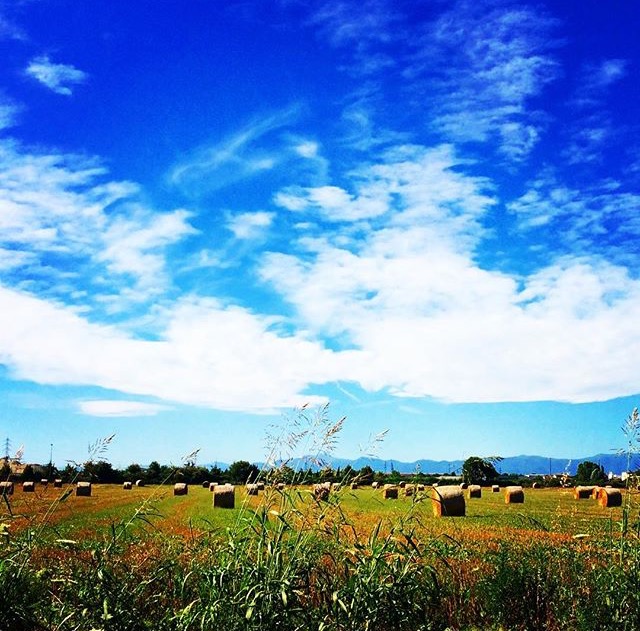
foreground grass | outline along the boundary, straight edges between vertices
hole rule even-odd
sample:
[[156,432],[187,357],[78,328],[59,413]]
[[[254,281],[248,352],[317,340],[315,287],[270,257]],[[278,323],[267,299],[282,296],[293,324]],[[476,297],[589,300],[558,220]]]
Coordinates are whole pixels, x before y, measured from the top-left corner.
[[124,492],[120,487],[97,485],[91,498],[67,497],[53,514],[45,514],[54,495],[27,496],[16,490],[0,550],[0,629],[11,631],[103,631],[239,629],[396,630],[495,629],[601,630],[640,629],[640,549],[633,529],[621,532],[623,509],[604,510],[591,500],[576,501],[569,490],[531,490],[524,505],[505,506],[503,495],[485,490],[481,499],[467,500],[466,518],[434,519],[429,501],[419,496],[386,502],[373,489],[343,490],[327,503],[314,501],[308,488],[268,492],[255,498],[238,489],[236,510],[212,510],[209,490],[191,486],[187,497],[173,497],[170,487],[147,487]]

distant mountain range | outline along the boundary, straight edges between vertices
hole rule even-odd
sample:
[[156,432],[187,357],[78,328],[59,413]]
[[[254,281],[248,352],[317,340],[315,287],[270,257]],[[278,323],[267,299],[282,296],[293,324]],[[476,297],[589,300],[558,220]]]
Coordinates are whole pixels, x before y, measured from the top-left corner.
[[[628,469],[627,456],[618,454],[595,454],[597,455],[581,458],[550,458],[533,455],[522,455],[505,458],[494,465],[500,473],[525,475],[529,474],[534,475],[563,474],[575,475],[579,464],[585,461],[595,462],[603,467],[606,473],[612,472],[617,476]],[[356,471],[368,465],[375,471],[390,473],[394,471],[403,474],[409,474],[419,472],[430,474],[460,473],[464,460],[433,460],[423,459],[412,462],[404,462],[392,459],[386,460],[370,457],[362,457],[355,459],[343,459],[326,455],[320,458],[324,465],[335,469],[350,466]],[[294,470],[310,468],[314,470],[321,468],[317,463],[318,458],[299,458],[288,463]],[[640,456],[634,456],[631,461],[631,471],[640,468]],[[224,463],[216,463],[222,470],[228,466]],[[264,463],[255,462],[258,467],[262,468]]]

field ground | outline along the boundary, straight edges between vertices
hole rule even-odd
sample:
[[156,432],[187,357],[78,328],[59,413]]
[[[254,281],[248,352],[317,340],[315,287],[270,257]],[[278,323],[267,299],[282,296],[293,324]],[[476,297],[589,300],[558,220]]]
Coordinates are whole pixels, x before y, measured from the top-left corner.
[[36,493],[24,493],[19,485],[0,510],[0,629],[10,631],[170,631],[238,630],[397,631],[530,631],[637,631],[640,627],[640,544],[638,538],[638,503],[635,491],[624,492],[623,507],[606,509],[592,499],[575,500],[572,489],[525,489],[525,503],[505,505],[504,494],[484,487],[481,498],[466,498],[466,517],[435,518],[428,492],[386,501],[379,490],[342,488],[326,502],[315,501],[311,487],[272,488],[250,497],[243,487],[236,487],[236,509],[213,508],[210,490],[191,485],[187,496],[174,496],[172,485],[123,488],[118,485],[94,485],[91,497],[76,497],[71,486],[60,489],[36,487]]

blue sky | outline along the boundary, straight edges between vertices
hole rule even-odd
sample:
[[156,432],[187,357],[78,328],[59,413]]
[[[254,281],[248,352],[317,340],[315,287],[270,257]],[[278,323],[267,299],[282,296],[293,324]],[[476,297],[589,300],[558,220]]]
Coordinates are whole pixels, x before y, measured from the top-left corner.
[[640,45],[638,4],[588,1],[555,3],[406,1],[240,2],[14,0],[0,3],[0,435],[23,447],[28,461],[82,460],[95,439],[116,433],[108,456],[115,464],[173,462],[197,448],[201,462],[265,458],[265,435],[294,416],[296,406],[329,404],[330,415],[347,418],[335,453],[348,458],[371,452],[377,434],[389,430],[375,455],[403,460],[531,453],[557,457],[582,457],[621,446],[620,427],[639,399],[637,359],[640,354]]

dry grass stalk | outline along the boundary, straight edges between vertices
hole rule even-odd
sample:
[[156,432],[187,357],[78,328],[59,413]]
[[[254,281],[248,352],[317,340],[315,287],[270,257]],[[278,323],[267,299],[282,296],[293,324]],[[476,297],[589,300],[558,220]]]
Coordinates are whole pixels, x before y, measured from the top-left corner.
[[438,517],[449,516],[454,517],[461,516],[465,516],[466,512],[466,507],[463,490],[460,486],[450,485],[435,488],[432,497],[432,505],[434,516]]

